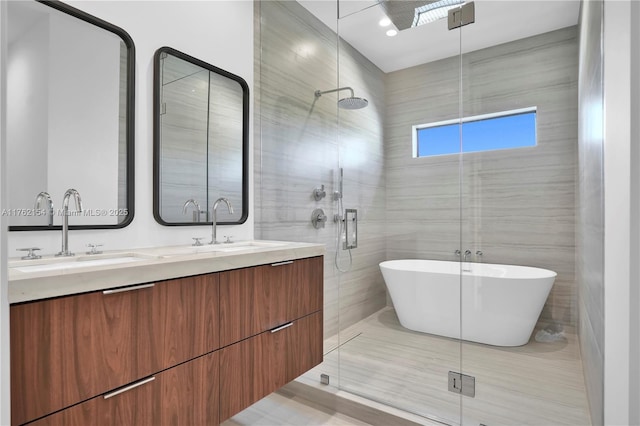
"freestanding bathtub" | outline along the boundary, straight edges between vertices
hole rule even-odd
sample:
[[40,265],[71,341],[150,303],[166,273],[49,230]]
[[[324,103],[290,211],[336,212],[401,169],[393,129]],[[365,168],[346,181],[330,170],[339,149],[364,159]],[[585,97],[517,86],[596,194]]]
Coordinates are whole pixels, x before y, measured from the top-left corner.
[[380,263],[380,268],[401,325],[410,330],[498,346],[520,346],[528,342],[557,274],[553,271],[530,267],[493,264],[423,260],[393,260]]

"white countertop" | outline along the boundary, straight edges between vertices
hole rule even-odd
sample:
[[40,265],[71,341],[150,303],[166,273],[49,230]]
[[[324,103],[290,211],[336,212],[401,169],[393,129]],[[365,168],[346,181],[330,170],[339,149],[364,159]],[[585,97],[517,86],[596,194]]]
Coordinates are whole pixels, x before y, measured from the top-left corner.
[[9,259],[9,303],[16,303],[132,285],[235,269],[323,255],[325,251],[324,245],[320,244],[257,240],[222,244],[215,246],[171,246],[112,251],[93,255],[79,254],[73,257],[60,258],[48,256],[33,260]]

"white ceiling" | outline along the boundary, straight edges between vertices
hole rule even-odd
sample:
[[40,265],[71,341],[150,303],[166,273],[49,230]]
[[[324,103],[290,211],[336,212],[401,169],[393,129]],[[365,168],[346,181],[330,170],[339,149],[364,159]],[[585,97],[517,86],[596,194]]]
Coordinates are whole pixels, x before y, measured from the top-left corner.
[[468,52],[578,24],[580,0],[475,0],[475,23],[449,32],[446,19],[399,32],[394,38],[386,36],[386,31],[394,26],[383,28],[377,24],[384,15],[384,11],[375,0],[339,0],[340,17],[337,21],[337,9],[335,0],[298,0],[299,3],[335,31],[345,40],[385,72],[389,72],[457,55],[461,52]]

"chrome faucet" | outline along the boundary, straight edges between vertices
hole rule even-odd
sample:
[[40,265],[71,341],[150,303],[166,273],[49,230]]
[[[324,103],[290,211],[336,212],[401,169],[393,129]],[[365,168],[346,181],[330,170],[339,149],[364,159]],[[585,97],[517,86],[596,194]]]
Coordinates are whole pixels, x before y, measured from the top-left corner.
[[234,212],[233,208],[230,203],[228,199],[222,197],[216,200],[213,205],[212,210],[212,241],[208,244],[218,244],[216,237],[217,215],[217,208],[220,202],[224,202],[227,206],[229,214],[233,214]]
[[48,225],[51,226],[53,225],[54,208],[52,198],[48,192],[42,191],[37,196],[35,201],[34,210],[38,210],[42,207],[42,202],[45,201],[46,203],[47,213],[49,218]]
[[183,214],[187,214],[187,208],[190,204],[194,206],[193,217],[193,222],[200,222],[201,215],[202,211],[200,204],[194,199],[189,199],[184,203],[183,208]]
[[82,201],[80,195],[77,190],[73,189],[69,189],[64,193],[63,204],[63,214],[62,237],[62,248],[60,252],[55,255],[58,256],[74,256],[74,253],[71,253],[68,248],[68,225],[69,205],[69,201],[72,196],[74,197],[76,208],[76,212],[83,212]]
[[464,251],[463,261],[466,262],[468,261],[468,257],[472,254],[470,250],[468,249]]

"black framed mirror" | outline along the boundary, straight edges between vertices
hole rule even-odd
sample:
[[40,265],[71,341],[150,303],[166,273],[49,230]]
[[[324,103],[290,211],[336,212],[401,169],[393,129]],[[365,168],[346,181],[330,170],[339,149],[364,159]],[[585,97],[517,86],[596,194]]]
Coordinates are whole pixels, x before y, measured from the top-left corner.
[[154,216],[158,223],[169,226],[193,226],[211,224],[211,207],[218,198],[226,198],[234,208],[232,214],[225,208],[217,211],[217,224],[240,224],[246,222],[248,215],[248,151],[249,89],[245,80],[236,75],[169,47],[162,47],[155,52],[154,63]]
[[131,37],[121,28],[58,1],[8,1],[7,104],[7,155],[11,160],[7,164],[9,231],[60,230],[62,221],[62,200],[67,189],[74,188],[80,193],[84,209],[70,220],[70,229],[109,229],[126,227],[134,218],[134,130],[135,48]]

